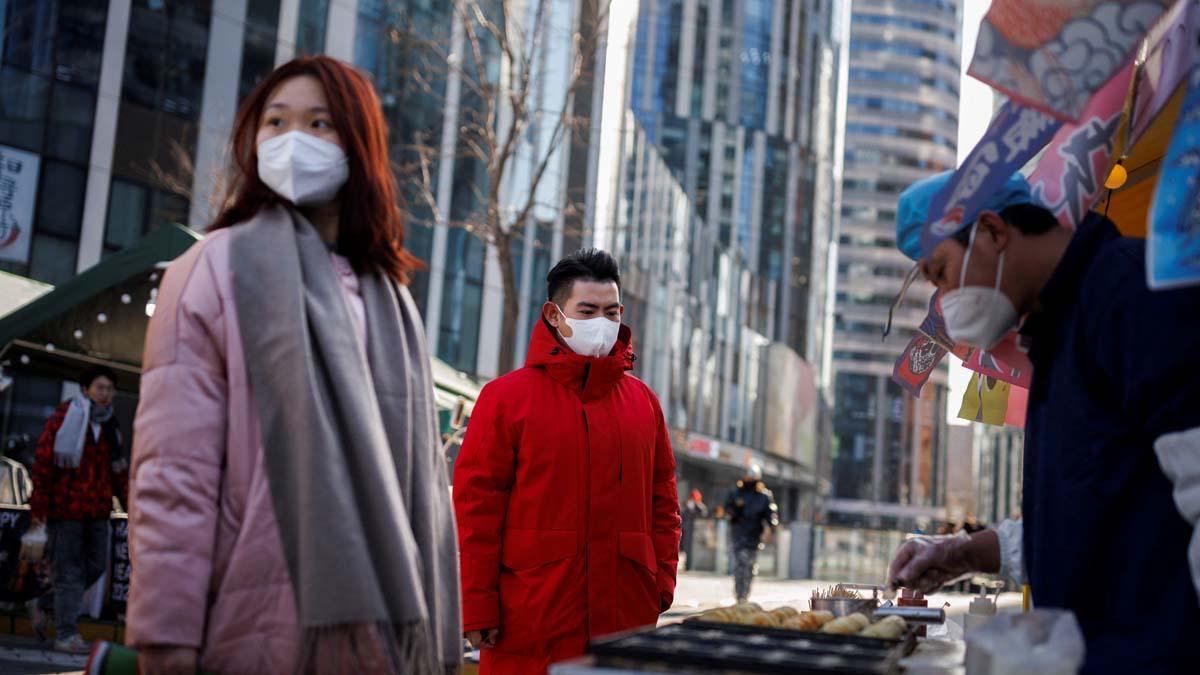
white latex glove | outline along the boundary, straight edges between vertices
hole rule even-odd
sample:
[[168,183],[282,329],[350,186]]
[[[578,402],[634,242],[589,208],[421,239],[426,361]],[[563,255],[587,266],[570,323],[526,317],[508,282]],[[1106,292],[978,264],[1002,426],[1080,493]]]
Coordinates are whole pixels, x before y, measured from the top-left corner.
[[908,540],[898,550],[889,568],[888,588],[902,587],[916,590],[926,594],[936,591],[956,578],[979,571],[974,561],[972,537],[961,531],[953,535],[923,536]]
[[1180,513],[1194,528],[1188,551],[1189,564],[1197,594],[1200,595],[1200,426],[1187,431],[1163,435],[1155,443],[1155,450],[1164,474],[1172,483],[1174,500]]

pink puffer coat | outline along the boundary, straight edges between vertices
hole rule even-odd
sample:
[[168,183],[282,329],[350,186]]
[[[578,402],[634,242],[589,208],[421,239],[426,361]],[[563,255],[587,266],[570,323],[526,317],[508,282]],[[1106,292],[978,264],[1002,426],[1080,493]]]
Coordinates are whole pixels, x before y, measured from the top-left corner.
[[[133,575],[127,615],[128,642],[133,646],[172,645],[200,648],[202,670],[226,674],[294,672],[300,637],[295,606],[268,485],[258,419],[249,386],[234,302],[228,229],[209,235],[170,266],[160,287],[156,309],[147,334],[132,459],[130,499],[130,539]],[[334,257],[361,339],[365,339],[357,281],[346,261]]]

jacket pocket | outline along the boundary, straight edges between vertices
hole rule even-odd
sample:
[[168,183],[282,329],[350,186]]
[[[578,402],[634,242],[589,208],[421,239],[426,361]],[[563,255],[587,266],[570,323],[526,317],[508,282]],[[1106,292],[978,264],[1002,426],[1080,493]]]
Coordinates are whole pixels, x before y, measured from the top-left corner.
[[618,567],[617,589],[618,593],[617,605],[618,631],[654,623],[660,613],[662,600],[657,581],[657,561],[651,537],[647,533],[635,532],[620,532],[618,543],[619,556],[625,560]]
[[521,570],[540,566],[575,555],[577,540],[575,531],[549,530],[532,530],[510,529],[505,533],[501,557],[502,565],[511,570]]
[[648,534],[637,532],[620,532],[619,537],[619,552],[624,557],[640,564],[653,574],[657,575],[657,559],[651,538]]
[[508,530],[505,534],[501,557],[502,566],[499,581],[499,596],[501,617],[499,650],[511,653],[533,655],[545,653],[547,643],[562,635],[581,630],[586,621],[585,577],[576,550],[577,534],[573,531],[535,530]]

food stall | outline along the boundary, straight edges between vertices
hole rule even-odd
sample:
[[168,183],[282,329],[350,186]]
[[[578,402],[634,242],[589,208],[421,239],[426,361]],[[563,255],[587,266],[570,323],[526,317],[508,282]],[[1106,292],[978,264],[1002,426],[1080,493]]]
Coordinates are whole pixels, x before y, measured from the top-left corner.
[[925,626],[944,624],[944,610],[920,606],[921,600],[911,596],[884,600],[878,587],[844,584],[817,591],[804,608],[787,605],[766,609],[752,602],[705,611],[678,622],[593,640],[588,657],[550,668],[554,675],[599,675],[605,673],[679,672],[736,674],[747,673],[826,673],[871,674],[897,673],[914,653]]
[[[1151,287],[1200,283],[1200,204],[1197,200],[1200,168],[1200,2],[1138,2],[1138,20],[1107,32],[1106,58],[1088,61],[1074,74],[1065,65],[1046,80],[1035,76],[1027,67],[1076,21],[1122,21],[1122,16],[1102,13],[1100,1],[994,0],[982,27],[989,39],[977,49],[971,73],[1006,94],[1008,101],[952,180],[953,191],[939,206],[931,206],[932,220],[953,219],[956,206],[1023,169],[1038,198],[1069,228],[1089,209],[1108,215],[1126,236],[1149,237]],[[961,624],[948,622],[936,609],[890,608],[873,591],[870,598],[844,599],[843,604],[861,603],[831,612],[815,597],[809,607],[764,609],[750,604],[718,609],[671,623],[594,640],[587,657],[550,668],[553,675],[631,674],[656,672],[717,673],[892,673],[910,669],[940,673],[991,672],[987,659],[975,660],[966,653]],[[930,316],[897,362],[894,377],[917,398],[939,361],[952,352],[980,377],[1003,382],[1003,409],[996,411],[981,392],[963,406],[969,419],[1022,426],[1030,371],[1016,350],[991,354],[958,347],[945,335],[935,302],[930,302]],[[1037,615],[996,613],[996,606],[982,596],[971,603],[965,627],[981,636],[1033,617],[1056,642],[1049,651],[1071,673],[1082,661],[1083,639],[1071,613],[1042,610]],[[938,628],[939,639],[918,636],[923,622]],[[837,586],[831,594],[844,595],[848,586]]]
[[[84,369],[103,364],[116,372],[118,393],[117,409],[124,436],[132,446],[132,424],[140,378],[143,347],[149,320],[155,310],[159,283],[167,266],[203,236],[180,225],[165,225],[150,233],[133,247],[107,256],[103,261],[56,288],[20,277],[0,273],[0,290],[5,291],[0,308],[0,402],[11,396],[11,377],[27,374],[74,383]],[[28,498],[32,490],[26,458],[0,458],[0,633],[32,634],[22,604],[49,588],[47,562],[26,559],[21,542],[30,525]],[[81,625],[85,638],[121,641],[120,621],[128,593],[131,570],[127,541],[127,515],[117,507],[113,508],[109,573],[101,582],[100,623]],[[459,441],[481,387],[472,378],[433,358],[434,396],[445,448],[449,449]],[[7,419],[0,419],[0,433],[7,435]]]

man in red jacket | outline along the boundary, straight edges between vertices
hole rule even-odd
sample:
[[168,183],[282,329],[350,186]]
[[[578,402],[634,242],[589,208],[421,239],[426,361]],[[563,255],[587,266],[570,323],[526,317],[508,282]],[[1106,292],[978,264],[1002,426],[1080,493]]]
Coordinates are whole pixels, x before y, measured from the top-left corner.
[[44,639],[47,626],[45,611],[53,604],[56,630],[55,649],[70,653],[87,653],[91,647],[79,635],[77,624],[84,592],[106,569],[110,544],[109,522],[114,494],[125,502],[128,461],[112,405],[115,394],[115,375],[108,368],[98,367],[86,371],[80,382],[82,392],[58,406],[47,422],[37,444],[32,475],[34,487],[30,502],[34,524],[47,523],[53,592],[33,603],[35,631]]
[[548,299],[532,335],[525,367],[488,383],[478,398],[455,469],[454,497],[460,540],[465,631],[473,644],[482,648],[481,672],[487,675],[544,673],[551,663],[581,655],[590,638],[655,622],[672,603],[676,577],[680,524],[672,447],[659,401],[647,385],[627,373],[635,360],[629,327],[621,325],[620,281],[616,261],[604,251],[583,250],[560,261],[548,274]]

